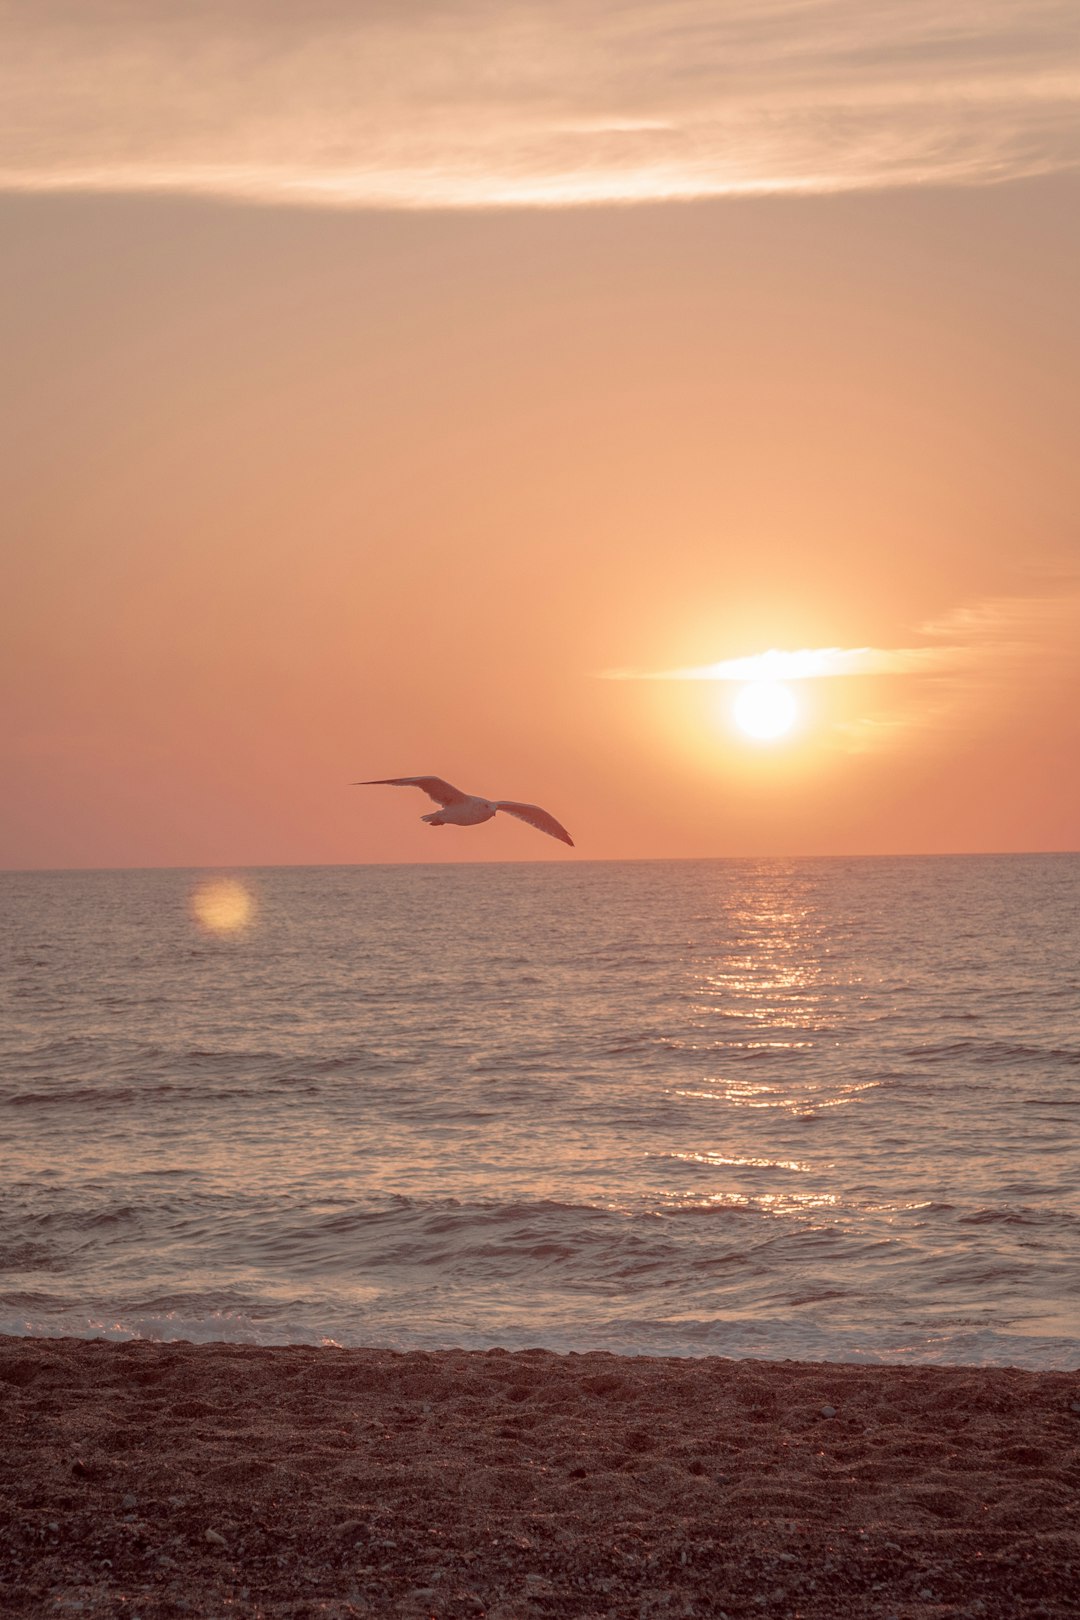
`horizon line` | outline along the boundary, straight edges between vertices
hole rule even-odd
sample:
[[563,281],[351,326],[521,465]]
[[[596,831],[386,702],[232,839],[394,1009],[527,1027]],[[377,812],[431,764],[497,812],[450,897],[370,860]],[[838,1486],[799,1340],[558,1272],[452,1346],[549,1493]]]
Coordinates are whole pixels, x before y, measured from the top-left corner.
[[940,860],[1080,857],[1080,849],[1018,849],[919,851],[907,850],[858,853],[752,855],[748,854],[663,856],[599,856],[560,860],[556,858],[422,861],[400,860],[337,862],[276,862],[256,864],[224,863],[116,866],[112,865],[0,867],[0,877],[63,875],[88,875],[96,873],[229,872],[332,870],[403,867],[446,868],[521,866],[533,867],[630,864],[729,863],[784,861],[808,862],[823,861]]

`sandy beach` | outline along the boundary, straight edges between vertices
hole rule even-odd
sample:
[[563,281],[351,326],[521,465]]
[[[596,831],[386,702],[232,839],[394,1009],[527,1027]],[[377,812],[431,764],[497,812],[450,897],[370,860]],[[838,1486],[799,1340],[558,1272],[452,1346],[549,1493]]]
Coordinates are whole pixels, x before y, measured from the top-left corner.
[[614,1357],[607,1354],[393,1351],[0,1339],[2,1422],[0,1585],[6,1614],[106,1616],[486,1616],[499,1620],[546,1616],[874,1617],[905,1619],[1075,1616],[1080,1593],[1080,1377],[1076,1373]]

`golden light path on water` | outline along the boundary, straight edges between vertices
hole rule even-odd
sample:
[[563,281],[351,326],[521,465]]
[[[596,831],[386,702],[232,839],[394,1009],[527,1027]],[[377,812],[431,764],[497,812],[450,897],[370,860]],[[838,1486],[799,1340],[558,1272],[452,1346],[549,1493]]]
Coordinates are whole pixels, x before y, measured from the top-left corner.
[[249,890],[237,880],[228,878],[213,878],[202,881],[192,893],[190,901],[191,912],[197,923],[207,931],[216,934],[230,934],[242,931],[251,923],[255,914],[255,901]]
[[[696,1083],[671,1086],[668,1095],[691,1104],[713,1104],[755,1115],[762,1121],[759,1151],[739,1154],[730,1136],[732,1116],[717,1113],[717,1138],[661,1156],[716,1175],[712,1188],[697,1190],[691,1201],[699,1207],[746,1209],[787,1217],[839,1210],[844,1200],[834,1182],[838,1170],[831,1153],[820,1159],[761,1152],[775,1120],[813,1121],[826,1112],[854,1106],[877,1090],[878,1081],[827,1073],[813,1076],[800,1070],[797,1083],[787,1083],[772,1068],[778,1058],[802,1061],[817,1048],[830,1046],[834,1039],[832,1001],[835,967],[830,958],[831,941],[806,883],[779,872],[771,890],[736,909],[721,950],[704,947],[688,965],[688,994],[702,1039],[675,1041],[679,1049],[705,1055],[709,1067]],[[749,1171],[779,1172],[815,1179],[819,1185],[799,1191],[749,1191],[731,1182]],[[732,1073],[729,1065],[772,1059],[768,1079]],[[666,1194],[676,1208],[686,1203],[686,1192],[671,1186]]]
[[714,1152],[698,1152],[685,1150],[670,1152],[664,1157],[688,1163],[697,1163],[718,1166],[743,1167],[771,1169],[781,1169],[800,1172],[811,1172],[816,1166],[801,1161],[727,1155]]
[[734,1081],[718,1083],[715,1089],[675,1088],[672,1095],[693,1099],[722,1101],[737,1107],[764,1109],[791,1109],[802,1115],[825,1108],[841,1107],[853,1102],[860,1092],[876,1090],[880,1083],[876,1081],[844,1083],[832,1088],[837,1094],[824,1094],[816,1088],[806,1087],[798,1094],[790,1094],[776,1084]]

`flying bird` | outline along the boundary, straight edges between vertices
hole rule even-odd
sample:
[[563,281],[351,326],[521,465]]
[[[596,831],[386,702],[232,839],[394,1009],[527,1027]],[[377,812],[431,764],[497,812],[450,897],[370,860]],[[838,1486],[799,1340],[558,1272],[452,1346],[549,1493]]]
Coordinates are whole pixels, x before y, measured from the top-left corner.
[[351,785],[377,785],[414,786],[426,793],[440,808],[436,811],[422,816],[422,820],[432,826],[454,825],[467,826],[479,824],[493,818],[498,810],[510,814],[526,822],[533,827],[573,847],[573,841],[567,831],[550,813],[538,806],[509,800],[493,801],[463,792],[442,779],[434,776],[419,776],[410,778],[382,779],[355,783]]

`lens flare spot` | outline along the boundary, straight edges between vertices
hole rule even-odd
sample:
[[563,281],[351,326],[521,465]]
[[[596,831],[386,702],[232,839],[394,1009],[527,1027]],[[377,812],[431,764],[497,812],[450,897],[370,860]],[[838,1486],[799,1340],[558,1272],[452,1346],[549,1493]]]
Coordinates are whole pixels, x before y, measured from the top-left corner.
[[255,905],[253,897],[243,885],[234,879],[214,878],[200,883],[191,896],[192,914],[201,927],[212,933],[225,934],[240,932],[248,926],[254,917]]
[[777,681],[755,681],[743,686],[735,700],[734,711],[736,723],[744,733],[758,740],[769,741],[784,735],[792,728],[798,713],[797,703],[789,687]]

